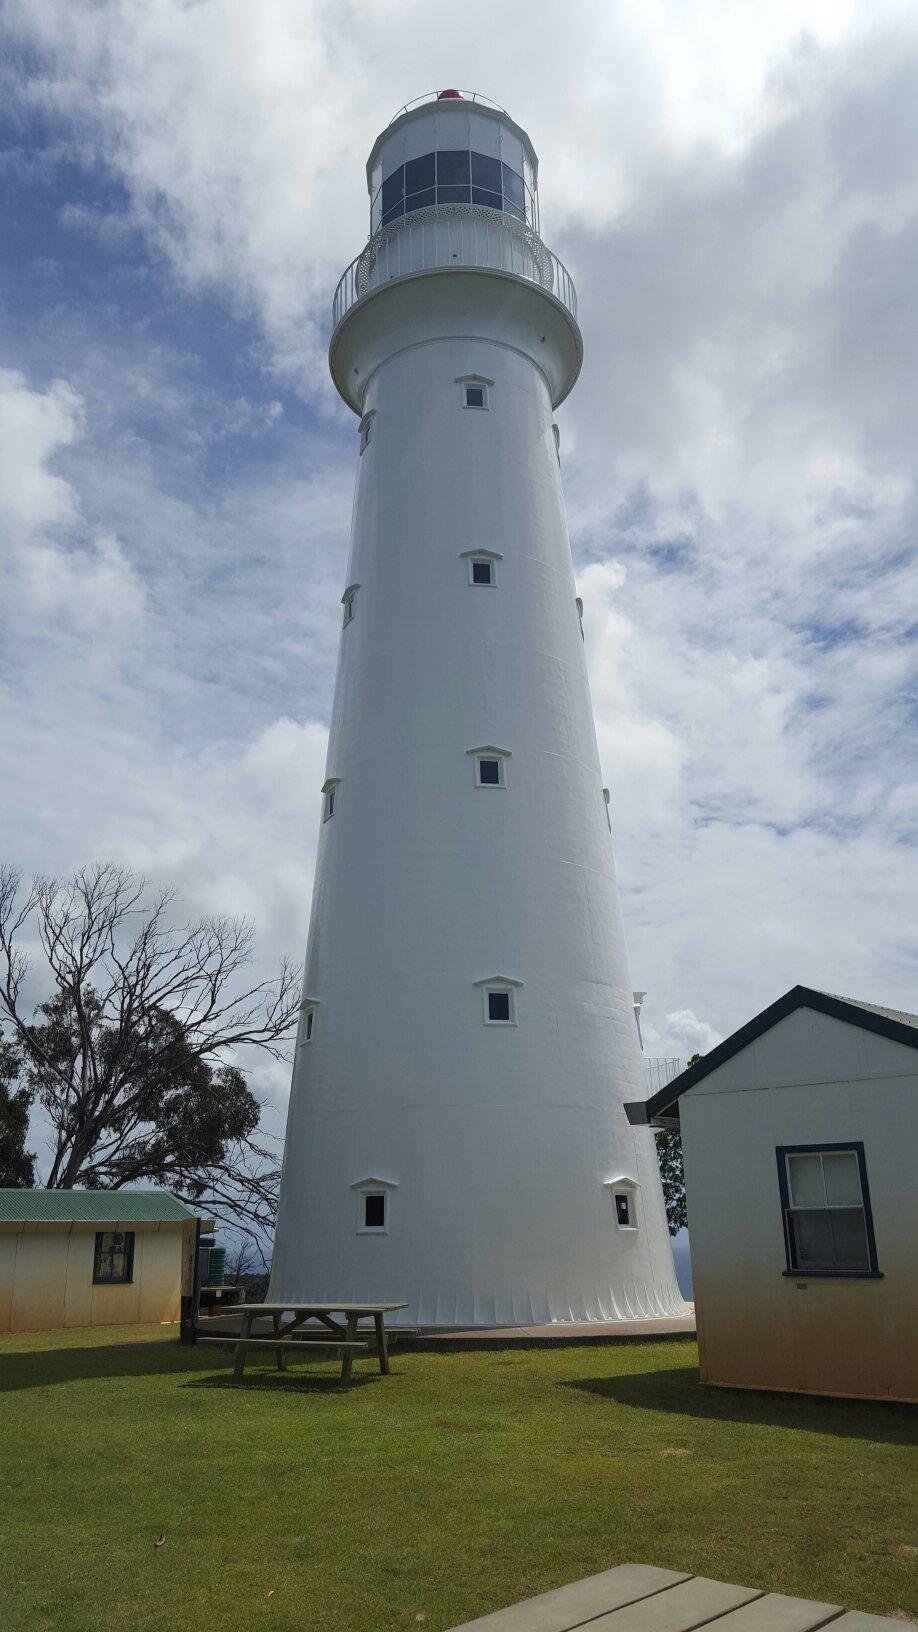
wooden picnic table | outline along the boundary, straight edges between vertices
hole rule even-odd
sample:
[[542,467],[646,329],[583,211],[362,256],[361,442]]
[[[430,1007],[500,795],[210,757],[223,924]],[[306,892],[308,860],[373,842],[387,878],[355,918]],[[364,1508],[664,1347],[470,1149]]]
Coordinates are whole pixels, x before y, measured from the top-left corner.
[[[278,1372],[286,1369],[286,1351],[319,1348],[339,1351],[342,1355],[341,1384],[346,1384],[350,1379],[354,1353],[376,1353],[381,1374],[386,1375],[389,1370],[384,1318],[387,1313],[407,1307],[405,1302],[381,1303],[256,1303],[235,1305],[231,1313],[241,1316],[241,1332],[198,1336],[197,1341],[218,1344],[234,1350],[233,1380],[241,1380],[249,1351],[261,1347],[274,1349]],[[252,1330],[255,1320],[271,1319],[271,1334],[253,1336]],[[373,1320],[373,1331],[358,1326],[361,1318]]]

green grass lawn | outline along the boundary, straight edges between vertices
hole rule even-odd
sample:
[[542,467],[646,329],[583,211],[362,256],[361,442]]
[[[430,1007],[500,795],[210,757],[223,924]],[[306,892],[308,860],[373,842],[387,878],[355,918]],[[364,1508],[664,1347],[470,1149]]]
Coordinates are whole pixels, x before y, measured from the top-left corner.
[[683,1340],[504,1352],[396,1354],[388,1380],[358,1361],[350,1392],[332,1386],[338,1362],[310,1359],[278,1378],[266,1356],[252,1361],[242,1387],[231,1386],[223,1350],[180,1348],[168,1327],[0,1337],[0,1625],[12,1632],[247,1631],[251,1628],[354,1632],[420,1627],[432,1632],[616,1563],[642,1561],[886,1614],[916,1615],[915,1414],[904,1407],[705,1390],[696,1383],[694,1344]]

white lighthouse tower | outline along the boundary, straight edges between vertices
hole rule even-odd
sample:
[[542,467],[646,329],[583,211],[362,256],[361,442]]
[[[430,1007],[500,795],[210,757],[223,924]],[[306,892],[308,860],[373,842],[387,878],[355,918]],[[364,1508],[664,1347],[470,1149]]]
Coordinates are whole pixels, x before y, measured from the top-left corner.
[[622,1102],[646,1097],[564,510],[554,412],[577,380],[583,352],[572,279],[539,237],[536,154],[526,133],[498,106],[452,90],[403,110],[377,139],[367,165],[372,235],[336,293],[329,365],[338,391],[360,420],[356,486],[322,818],[270,1292],[271,1301],[408,1300],[403,1324],[487,1326],[667,1316],[684,1310],[676,1285],[651,1130],[629,1126]]

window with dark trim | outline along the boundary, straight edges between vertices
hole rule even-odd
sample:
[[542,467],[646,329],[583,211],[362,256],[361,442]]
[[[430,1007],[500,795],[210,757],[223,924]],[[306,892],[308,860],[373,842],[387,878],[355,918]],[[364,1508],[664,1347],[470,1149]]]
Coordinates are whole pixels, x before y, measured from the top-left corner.
[[630,1227],[632,1223],[631,1214],[631,1198],[627,1192],[616,1192],[614,1196],[617,1223],[623,1227]]
[[862,1142],[776,1147],[788,1274],[843,1277],[879,1275],[863,1144]]
[[310,1009],[306,1011],[304,1019],[304,1041],[309,1043],[312,1039],[314,1026],[314,1017],[315,1011]]
[[132,1282],[135,1235],[133,1231],[96,1232],[93,1280],[95,1284],[124,1284]]
[[466,408],[479,409],[486,409],[487,403],[486,386],[467,383],[464,387],[464,399]]
[[487,994],[488,1016],[489,1021],[499,1023],[509,1023],[512,1019],[511,991],[489,990]]

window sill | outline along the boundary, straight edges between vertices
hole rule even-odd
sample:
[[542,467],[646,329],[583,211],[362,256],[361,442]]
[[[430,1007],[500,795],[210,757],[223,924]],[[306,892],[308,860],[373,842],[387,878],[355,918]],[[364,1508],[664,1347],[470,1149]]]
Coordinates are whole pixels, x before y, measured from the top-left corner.
[[884,1278],[884,1273],[877,1270],[860,1271],[806,1270],[784,1270],[781,1277],[796,1280],[811,1280],[815,1279],[840,1280],[853,1280],[860,1281]]
[[638,1233],[638,1226],[617,1224],[616,1227],[620,1233]]

